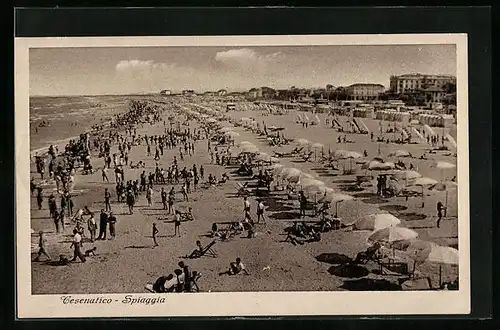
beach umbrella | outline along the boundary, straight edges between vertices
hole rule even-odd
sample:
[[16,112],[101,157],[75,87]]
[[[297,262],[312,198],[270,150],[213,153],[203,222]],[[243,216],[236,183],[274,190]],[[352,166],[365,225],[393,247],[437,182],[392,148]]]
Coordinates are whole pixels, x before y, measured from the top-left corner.
[[222,127],[220,131],[224,133],[232,131],[232,128],[228,127]]
[[280,176],[284,178],[284,179],[288,179],[290,177],[294,176],[299,175],[302,173],[299,169],[295,168],[285,168],[280,172]]
[[415,119],[414,119],[410,121],[410,124],[413,125],[419,125],[420,124],[419,120]]
[[262,153],[257,154],[257,155],[254,159],[259,162],[270,162],[270,158],[272,158],[266,153],[260,152]]
[[415,186],[420,186],[422,190],[422,205],[421,207],[423,208],[425,204],[424,199],[424,187],[427,186],[432,185],[437,183],[437,181],[433,179],[426,177],[421,177],[417,179],[416,179],[414,183]]
[[293,183],[293,182],[297,183],[299,181],[304,178],[312,178],[312,176],[306,173],[299,171],[301,173],[294,173],[290,175],[289,174],[286,178],[288,181]]
[[241,146],[239,147],[246,145],[256,146],[254,144],[248,141],[243,141],[239,143],[238,146]]
[[405,150],[398,150],[390,153],[389,152],[389,156],[392,157],[411,157],[411,153]]
[[448,162],[442,161],[438,161],[435,165],[436,168],[443,169],[451,169],[456,167],[457,166]]
[[335,159],[346,159],[349,153],[349,151],[340,149],[339,150],[335,150],[333,155]]
[[301,146],[305,146],[311,143],[310,142],[310,141],[306,139],[300,138],[299,139],[295,141],[297,145]]
[[333,189],[329,188],[330,189],[327,189],[325,194],[323,198],[321,200],[326,202],[335,203],[335,216],[337,219],[338,215],[338,206],[340,202],[348,201],[354,199],[354,197],[350,195],[338,193],[334,192]]
[[403,180],[405,181],[405,185],[408,185],[408,181],[411,181],[419,178],[423,176],[419,173],[415,171],[411,170],[405,170],[403,171],[398,171],[393,174],[393,177],[397,179],[398,180]]
[[229,138],[234,139],[236,137],[240,136],[240,134],[236,132],[232,131],[229,131],[224,134],[224,135]]
[[459,265],[459,251],[454,248],[446,246],[441,246],[436,243],[418,240],[411,240],[398,242],[394,245],[394,248],[407,252],[405,253],[416,262],[429,262],[439,264],[439,282],[441,287],[442,265],[446,264],[453,265]]
[[394,163],[390,162],[385,162],[371,161],[368,166],[368,168],[369,170],[380,171],[390,170],[395,168],[395,167]]
[[242,152],[245,153],[258,153],[259,151],[259,150],[256,146],[252,146],[249,145],[241,147]]
[[376,231],[368,237],[368,242],[378,242],[382,243],[389,244],[399,241],[416,239],[418,236],[417,232],[408,228],[402,227],[394,226],[392,227],[388,227],[380,229]]
[[453,164],[448,162],[443,161],[439,161],[433,166],[441,170],[441,178],[443,181],[443,174],[444,170],[448,170],[451,169],[456,168],[456,165]]
[[274,164],[271,166],[271,170],[274,175],[278,175],[282,170],[284,167],[284,165],[280,164]]
[[388,213],[381,213],[377,214],[372,214],[364,216],[359,219],[353,224],[353,228],[357,230],[377,230],[385,228],[392,227],[399,225],[402,222],[398,218]]
[[445,217],[446,215],[447,209],[448,195],[449,191],[453,191],[458,189],[458,184],[452,181],[443,181],[430,185],[428,189],[431,190],[440,191],[444,191],[445,193]]
[[269,161],[274,164],[279,163],[280,161],[280,159],[271,156]]

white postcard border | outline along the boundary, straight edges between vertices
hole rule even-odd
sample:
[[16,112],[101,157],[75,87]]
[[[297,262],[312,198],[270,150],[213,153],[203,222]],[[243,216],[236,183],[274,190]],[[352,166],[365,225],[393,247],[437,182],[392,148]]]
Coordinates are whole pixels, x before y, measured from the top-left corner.
[[[468,143],[468,91],[467,34],[407,34],[389,35],[372,34],[368,35],[296,35],[274,36],[127,37],[15,38],[15,99],[16,215],[16,254],[17,290],[17,318],[123,317],[172,316],[265,316],[320,315],[371,315],[466,314],[470,313],[469,188]],[[336,291],[332,292],[264,292],[173,294],[168,295],[146,294],[129,294],[133,298],[149,298],[150,304],[139,303],[133,304],[125,303],[127,294],[79,295],[31,295],[30,220],[30,208],[26,201],[30,200],[29,181],[29,48],[86,47],[216,46],[287,46],[310,45],[393,45],[397,44],[455,44],[457,53],[457,142],[458,148],[457,167],[459,182],[458,198],[460,262],[459,267],[459,291],[373,292]],[[111,303],[64,304],[63,296],[70,296],[74,299],[91,298],[111,299]],[[152,304],[152,298],[165,297],[165,302]]]

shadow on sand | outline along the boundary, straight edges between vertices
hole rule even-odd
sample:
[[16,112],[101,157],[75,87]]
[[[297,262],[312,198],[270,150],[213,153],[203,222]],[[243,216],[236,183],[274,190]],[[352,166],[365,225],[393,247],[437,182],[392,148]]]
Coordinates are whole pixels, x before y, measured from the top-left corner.
[[339,287],[351,291],[401,291],[401,286],[395,283],[391,282],[387,280],[379,279],[375,279],[364,278],[356,280],[350,280],[344,281],[344,284]]
[[384,205],[379,207],[380,210],[391,212],[391,211],[398,212],[402,211],[407,210],[407,206],[401,205]]
[[417,221],[424,220],[428,217],[427,216],[423,214],[419,214],[412,212],[408,212],[404,213],[400,213],[397,217],[401,220],[408,221]]
[[278,220],[284,220],[299,219],[300,217],[300,216],[299,212],[294,212],[285,211],[281,212],[277,212],[269,216],[269,218],[272,218]]
[[384,199],[376,197],[374,198],[370,198],[362,199],[362,203],[363,202],[367,204],[380,204],[387,203],[390,201],[385,199]]
[[346,264],[352,262],[352,258],[344,254],[334,253],[323,253],[315,257],[317,261],[335,265],[341,265]]
[[336,276],[340,277],[353,278],[358,278],[366,276],[371,272],[365,267],[357,265],[345,264],[346,265],[332,266],[328,269],[329,273]]

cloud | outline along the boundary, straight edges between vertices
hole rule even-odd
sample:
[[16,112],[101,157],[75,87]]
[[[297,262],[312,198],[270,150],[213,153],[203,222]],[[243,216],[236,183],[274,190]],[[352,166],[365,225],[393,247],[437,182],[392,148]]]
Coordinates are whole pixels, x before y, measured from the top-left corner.
[[280,59],[281,55],[281,52],[277,52],[268,54],[261,54],[249,48],[243,48],[239,49],[233,49],[216,53],[215,60],[220,63],[231,66],[256,67],[254,66],[265,65]]
[[157,62],[150,60],[145,61],[143,60],[120,60],[116,65],[116,71],[120,72],[131,71],[141,71],[164,70],[168,70],[174,67],[177,67],[175,63],[168,64],[168,63]]

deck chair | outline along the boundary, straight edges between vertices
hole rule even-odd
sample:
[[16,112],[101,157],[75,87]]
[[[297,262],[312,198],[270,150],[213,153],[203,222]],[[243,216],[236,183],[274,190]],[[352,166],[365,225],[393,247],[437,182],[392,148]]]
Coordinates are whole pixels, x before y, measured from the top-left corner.
[[217,259],[218,255],[214,249],[213,248],[216,242],[214,239],[213,241],[203,248],[201,251],[197,250],[193,251],[193,253],[190,253],[192,254],[186,257],[192,259],[200,258],[204,256],[209,256]]
[[359,252],[353,262],[353,264],[357,264],[362,263],[364,264],[369,261],[375,261],[378,263],[380,259],[380,247],[372,246],[365,250],[366,251]]
[[308,162],[314,153],[315,152],[310,151],[310,152],[303,156],[304,161],[307,162]]
[[237,193],[238,197],[245,196],[251,195],[250,194],[251,192],[249,188],[247,188],[248,182],[247,182],[244,184],[242,184],[238,182],[236,182],[238,189]]

